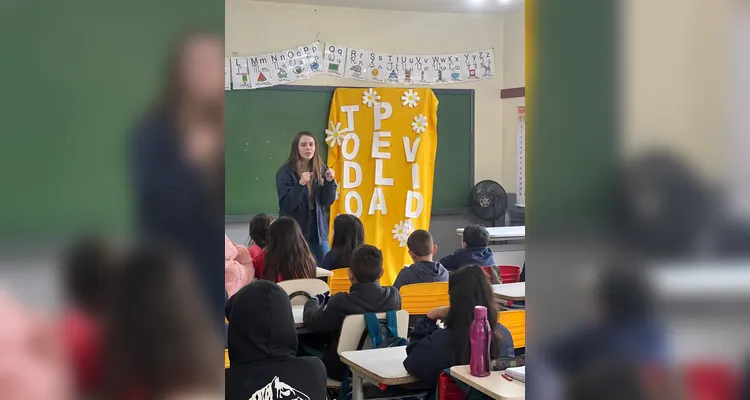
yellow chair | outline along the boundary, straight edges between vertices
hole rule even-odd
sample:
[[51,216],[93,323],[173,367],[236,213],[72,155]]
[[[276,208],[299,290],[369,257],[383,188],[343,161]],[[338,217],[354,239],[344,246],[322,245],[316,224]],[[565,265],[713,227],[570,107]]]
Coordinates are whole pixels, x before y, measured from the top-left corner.
[[228,369],[230,367],[230,363],[228,354],[228,350],[226,348],[225,350],[225,369]]
[[513,339],[514,347],[517,348],[521,348],[525,347],[525,310],[514,310],[502,311],[498,313],[498,322],[502,323],[510,332]]
[[448,282],[434,282],[432,283],[423,283],[406,285],[400,288],[400,292],[402,300],[402,309],[408,311],[409,315],[425,315],[429,311],[435,308],[450,305],[448,290]]
[[332,275],[328,277],[328,285],[330,289],[330,294],[333,295],[337,293],[342,292],[348,293],[350,289],[351,283],[348,274],[348,268],[340,268],[332,271]]

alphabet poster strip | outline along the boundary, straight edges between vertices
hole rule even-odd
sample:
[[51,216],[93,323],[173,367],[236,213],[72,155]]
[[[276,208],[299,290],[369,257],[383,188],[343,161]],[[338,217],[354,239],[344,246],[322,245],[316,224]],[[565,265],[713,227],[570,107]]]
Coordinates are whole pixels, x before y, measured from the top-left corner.
[[248,66],[248,59],[244,57],[231,57],[230,59],[232,71],[232,88],[235,90],[247,89],[251,89],[252,87],[250,79],[250,72]]
[[364,81],[367,73],[367,67],[365,63],[365,51],[351,48],[347,48],[345,78]]
[[343,77],[346,69],[346,59],[347,47],[337,45],[330,43],[326,43],[325,48],[323,64],[323,72],[328,75],[339,77]]
[[231,90],[231,82],[232,78],[231,69],[231,62],[230,58],[225,58],[225,90]]
[[386,53],[347,47],[331,43],[323,43],[316,41],[308,44],[260,56],[242,57],[231,57],[225,61],[225,90],[236,90],[257,88],[283,84],[288,84],[322,74],[348,79],[379,84],[411,86],[468,82],[494,78],[497,73],[494,56],[494,49],[459,53],[428,55],[400,54]]

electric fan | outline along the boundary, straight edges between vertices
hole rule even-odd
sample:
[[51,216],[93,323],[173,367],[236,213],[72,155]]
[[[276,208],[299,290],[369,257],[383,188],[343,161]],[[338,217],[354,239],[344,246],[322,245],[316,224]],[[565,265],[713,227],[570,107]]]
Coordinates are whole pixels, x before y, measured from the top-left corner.
[[498,183],[491,180],[485,180],[476,184],[471,191],[469,197],[470,210],[474,216],[483,221],[491,221],[493,227],[495,225],[495,220],[503,218],[508,206],[508,200],[506,190]]

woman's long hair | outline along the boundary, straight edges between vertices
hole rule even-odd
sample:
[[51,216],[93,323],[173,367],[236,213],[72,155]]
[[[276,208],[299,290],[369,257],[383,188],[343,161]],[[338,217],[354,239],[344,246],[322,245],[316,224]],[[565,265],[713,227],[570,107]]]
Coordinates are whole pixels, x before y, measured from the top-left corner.
[[[295,135],[291,147],[289,156],[285,164],[296,171],[299,176],[304,172],[311,172],[312,176],[310,183],[311,185],[313,179],[317,179],[319,183],[322,183],[324,165],[319,153],[319,149],[317,140],[311,132],[307,131],[301,131]],[[312,138],[315,144],[315,151],[312,158],[307,166],[300,164],[304,161],[299,153],[299,145],[300,139],[305,136]]]
[[332,259],[331,269],[348,268],[350,265],[351,256],[355,248],[364,244],[364,228],[360,219],[353,215],[347,214],[341,214],[334,219],[333,230],[334,228],[332,246],[330,251]]
[[316,278],[316,262],[298,224],[294,219],[287,217],[281,217],[272,223],[269,229],[269,240],[266,252],[263,279],[275,282],[282,280]]
[[470,340],[470,327],[474,318],[474,306],[483,306],[487,308],[487,318],[492,330],[490,353],[492,360],[500,357],[500,335],[497,325],[497,318],[498,312],[494,302],[492,287],[488,277],[482,268],[477,265],[468,265],[451,274],[449,280],[449,287],[450,309],[445,320],[446,328],[451,329],[451,342],[453,365],[464,365],[470,362],[471,347]]
[[108,297],[109,305],[104,331],[105,355],[104,399],[121,399],[128,394],[144,393],[148,398],[164,398],[173,393],[196,391],[219,391],[222,387],[223,378],[214,351],[220,343],[220,339],[209,317],[189,268],[162,247],[138,248],[125,257],[117,271],[112,290]]

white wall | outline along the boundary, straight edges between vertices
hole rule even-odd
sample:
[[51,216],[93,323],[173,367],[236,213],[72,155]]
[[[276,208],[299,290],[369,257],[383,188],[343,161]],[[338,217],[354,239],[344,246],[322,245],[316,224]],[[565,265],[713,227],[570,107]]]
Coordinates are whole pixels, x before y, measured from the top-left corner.
[[[507,60],[504,56],[503,15],[482,15],[423,13],[330,7],[237,0],[226,0],[225,46],[227,55],[257,55],[307,43],[316,39],[343,45],[386,52],[420,54],[451,53],[495,47],[495,64],[502,67],[495,79],[463,84],[440,86],[447,88],[468,88],[476,90],[475,136],[475,180],[492,179],[500,182],[509,191],[515,191],[515,130],[504,129],[505,113],[499,90],[509,85],[504,84],[505,68],[509,68],[510,77],[518,81],[519,70],[522,84],[522,60]],[[362,86],[366,83],[325,76],[317,76],[301,83],[305,85]],[[520,41],[512,47],[520,47],[523,55],[522,32]],[[515,18],[514,27],[519,25]]]

